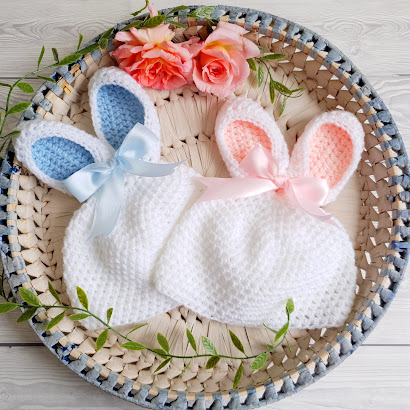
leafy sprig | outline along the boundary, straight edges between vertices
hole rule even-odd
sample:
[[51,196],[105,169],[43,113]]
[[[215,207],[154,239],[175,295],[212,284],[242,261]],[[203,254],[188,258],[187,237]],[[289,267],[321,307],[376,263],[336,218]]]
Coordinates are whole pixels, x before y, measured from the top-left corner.
[[[159,13],[157,16],[151,17],[147,16],[142,20],[138,19],[123,27],[122,31],[130,30],[128,29],[133,28],[139,29],[142,28],[153,28],[158,26],[162,24],[167,24],[169,23],[175,26],[183,28],[187,28],[186,26],[174,20],[179,14],[179,12],[186,10],[190,10],[190,7],[182,5],[171,9],[167,14],[163,14]],[[208,26],[212,27],[216,22],[211,17],[215,7],[202,6],[188,13],[185,13],[184,16],[193,18],[202,19],[206,20]],[[148,7],[149,1],[146,0],[146,6],[130,15],[137,16],[143,12]]]
[[[223,359],[239,360],[241,362],[234,377],[233,388],[237,388],[243,373],[243,361],[252,360],[251,369],[256,371],[262,368],[265,364],[269,355],[281,346],[286,337],[289,327],[290,317],[294,309],[293,299],[287,299],[286,308],[287,321],[282,328],[276,331],[265,325],[265,328],[275,334],[273,345],[268,344],[265,351],[256,355],[247,355],[241,341],[235,333],[229,330],[229,334],[233,345],[242,355],[237,356],[223,355],[218,352],[214,343],[206,336],[201,336],[200,341],[205,353],[198,353],[198,344],[191,331],[187,328],[186,333],[187,339],[195,354],[189,355],[176,355],[171,352],[168,339],[161,333],[157,332],[157,342],[159,347],[150,347],[130,339],[129,335],[148,324],[140,324],[124,335],[109,325],[113,312],[113,308],[108,309],[105,320],[98,317],[89,310],[89,302],[85,291],[77,286],[77,296],[82,307],[67,306],[63,304],[53,285],[49,281],[48,289],[59,304],[53,305],[43,305],[32,291],[23,287],[19,287],[19,295],[23,303],[7,302],[0,303],[0,313],[8,313],[20,307],[25,309],[16,322],[20,323],[30,320],[41,309],[59,308],[63,311],[50,320],[46,326],[46,331],[50,331],[66,317],[73,321],[79,321],[89,318],[95,319],[105,328],[98,336],[96,342],[96,351],[102,350],[109,337],[109,331],[126,341],[120,345],[124,349],[137,351],[146,350],[155,354],[163,360],[154,372],[158,372],[170,363],[172,359],[189,359],[189,363],[183,369],[180,376],[188,369],[194,358],[208,358],[205,369],[213,369]],[[69,311],[76,311],[76,314],[69,314]]]
[[[93,43],[82,49],[80,49],[83,37],[80,33],[76,53],[68,55],[60,59],[59,54],[56,48],[52,48],[54,63],[46,66],[40,67],[46,50],[43,45],[37,61],[36,69],[18,79],[13,83],[6,83],[0,82],[0,87],[4,87],[8,88],[8,92],[4,106],[0,106],[0,141],[2,141],[0,148],[0,153],[11,138],[20,134],[20,131],[16,130],[4,135],[5,126],[11,116],[19,114],[31,106],[31,101],[25,101],[17,103],[12,106],[10,102],[14,91],[18,89],[26,94],[30,94],[34,93],[34,88],[28,82],[24,81],[30,77],[35,77],[44,81],[56,83],[55,79],[49,76],[44,76],[39,73],[65,65],[77,62],[82,56],[99,48],[103,49],[107,48],[110,37],[114,28],[114,26],[105,32],[96,43]],[[1,288],[1,293],[4,297],[3,288]]]
[[[247,60],[249,66],[252,71],[256,72],[258,88],[259,86],[260,88],[264,81],[269,81],[269,94],[271,103],[273,104],[278,94],[283,97],[279,113],[279,117],[282,115],[285,109],[288,98],[297,98],[301,96],[304,88],[290,89],[283,84],[274,80],[271,71],[271,66],[267,61],[281,60],[286,56],[283,54],[266,54],[260,57],[251,58]],[[265,67],[268,76],[265,80],[265,72],[262,67]],[[262,53],[263,49],[261,49]]]

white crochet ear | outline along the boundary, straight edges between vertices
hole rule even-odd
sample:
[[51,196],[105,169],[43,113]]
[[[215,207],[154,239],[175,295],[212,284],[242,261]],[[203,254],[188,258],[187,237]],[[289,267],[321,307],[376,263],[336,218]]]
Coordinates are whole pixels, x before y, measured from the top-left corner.
[[107,162],[112,156],[112,150],[106,142],[100,140],[73,126],[59,122],[47,121],[31,121],[20,127],[21,133],[17,139],[15,145],[15,150],[18,160],[39,179],[48,185],[68,194],[69,192],[62,181],[80,169],[93,162]]
[[128,132],[133,128],[136,123],[142,124],[149,128],[158,138],[158,143],[153,143],[148,153],[143,159],[147,161],[152,160],[156,161],[160,159],[160,125],[158,116],[154,105],[142,87],[128,74],[119,68],[113,67],[99,69],[91,79],[89,86],[89,95],[93,124],[96,133],[99,138],[103,138],[116,150],[119,148]]
[[279,173],[282,175],[288,166],[289,158],[288,149],[284,138],[274,120],[262,107],[251,99],[243,98],[233,98],[226,101],[218,114],[216,121],[215,130],[216,138],[221,155],[229,171],[233,177],[244,177],[245,173],[239,167],[240,163],[254,146],[260,144],[273,154],[279,165]]
[[335,200],[357,167],[364,147],[364,130],[356,116],[346,111],[333,111],[324,113],[316,117],[306,126],[302,136],[298,139],[291,156],[289,171],[289,175],[296,176],[308,176],[326,179],[330,188],[330,192],[324,204],[325,205]]

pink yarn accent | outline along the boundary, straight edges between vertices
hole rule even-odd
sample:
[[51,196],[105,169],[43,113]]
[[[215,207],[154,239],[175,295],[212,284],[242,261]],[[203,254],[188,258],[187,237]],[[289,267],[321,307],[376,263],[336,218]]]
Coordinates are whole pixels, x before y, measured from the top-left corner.
[[327,180],[331,188],[335,186],[341,179],[349,167],[351,163],[353,155],[353,143],[348,132],[342,128],[332,123],[326,123],[319,127],[310,139],[309,148],[310,175],[319,178],[323,178]]
[[268,136],[265,131],[250,122],[237,120],[230,123],[226,128],[224,136],[226,144],[232,155],[239,164],[255,146],[255,145],[260,144],[270,152],[272,151],[272,144]]

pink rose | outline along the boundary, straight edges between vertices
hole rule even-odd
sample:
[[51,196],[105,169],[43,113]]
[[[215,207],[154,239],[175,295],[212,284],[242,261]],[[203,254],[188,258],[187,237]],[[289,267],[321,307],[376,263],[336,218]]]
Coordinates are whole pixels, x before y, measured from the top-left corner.
[[[139,29],[131,28],[129,32],[121,31],[116,34],[115,39],[124,43],[117,48],[113,54],[119,64],[119,67],[127,72],[139,83],[143,86],[161,90],[177,88],[192,81],[192,55],[185,45],[171,42],[174,34],[169,28],[169,23],[152,28],[145,28]],[[150,9],[151,14],[155,15],[156,9]]]
[[243,37],[246,30],[236,25],[220,21],[217,27],[207,38],[204,42],[192,45],[191,50],[194,57],[193,74],[193,81],[199,90],[221,97],[225,97],[232,93],[237,87],[243,83],[250,73],[250,70],[246,59],[258,56],[260,53],[259,48],[251,41]]

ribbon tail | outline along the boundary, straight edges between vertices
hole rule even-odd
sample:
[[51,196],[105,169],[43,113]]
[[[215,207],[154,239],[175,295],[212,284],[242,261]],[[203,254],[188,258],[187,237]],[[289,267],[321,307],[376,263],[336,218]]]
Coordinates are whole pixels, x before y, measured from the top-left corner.
[[203,177],[194,177],[193,180],[200,182],[208,187],[197,202],[202,202],[211,200],[245,198],[244,197],[254,196],[272,190],[277,189],[276,185],[271,180],[255,178],[225,178]]
[[96,194],[97,199],[96,203],[93,223],[88,240],[92,239],[98,235],[101,235],[107,238],[114,228],[118,219],[120,213],[124,190],[124,174],[119,168],[113,170],[106,183],[100,187]]
[[320,206],[320,204],[306,197],[306,195],[298,195],[299,191],[293,185],[290,180],[285,189],[286,194],[295,207],[301,209],[308,214],[315,218],[319,220],[330,224],[339,228],[342,228],[332,219],[333,216],[324,211]]

